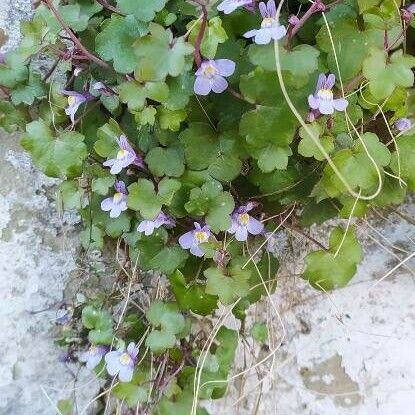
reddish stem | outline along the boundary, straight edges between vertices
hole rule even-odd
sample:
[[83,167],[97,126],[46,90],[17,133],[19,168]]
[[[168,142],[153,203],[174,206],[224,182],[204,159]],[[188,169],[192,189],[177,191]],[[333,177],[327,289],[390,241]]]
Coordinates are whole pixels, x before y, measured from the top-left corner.
[[205,5],[201,5],[203,15],[200,29],[195,42],[194,49],[194,57],[196,64],[198,68],[201,66],[202,60],[200,52],[201,45],[206,30],[208,18],[208,14],[207,9]]
[[107,0],[97,0],[97,2],[103,6],[106,9],[112,12],[122,16],[126,16],[127,15],[123,13],[115,7],[110,4],[109,4]]
[[316,0],[305,13],[300,20],[297,25],[294,26],[291,31],[290,36],[291,37],[293,37],[301,28],[312,15],[317,12],[322,11],[322,12],[326,11],[327,7],[321,0]]
[[86,49],[80,41],[66,24],[64,20],[55,7],[52,2],[52,0],[42,0],[52,12],[64,30],[65,30],[79,50],[81,50],[85,56],[90,60],[94,62],[103,68],[111,70],[111,66],[94,55]]

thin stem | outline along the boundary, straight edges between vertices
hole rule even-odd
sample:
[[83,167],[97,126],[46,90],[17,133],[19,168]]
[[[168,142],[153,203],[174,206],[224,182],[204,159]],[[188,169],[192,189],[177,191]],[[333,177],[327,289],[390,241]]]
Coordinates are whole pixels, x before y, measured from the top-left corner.
[[[292,38],[303,26],[311,16],[315,13],[319,11],[326,11],[328,6],[324,5],[321,0],[316,0],[305,13],[297,24],[293,27],[292,28],[290,32],[290,38]],[[336,3],[335,1],[333,5]]]
[[94,55],[86,49],[80,41],[75,35],[72,31],[67,25],[64,20],[55,7],[52,2],[52,0],[42,0],[52,12],[62,27],[70,37],[71,39],[78,48],[78,49],[82,51],[84,55],[97,64],[102,67],[106,69],[112,70],[111,66],[99,58]]
[[208,18],[208,14],[207,9],[205,5],[201,5],[203,15],[200,29],[195,42],[194,49],[194,57],[196,64],[198,68],[201,66],[202,60],[200,52],[201,45],[206,30]]
[[288,224],[284,224],[283,226],[288,229],[292,231],[296,232],[303,236],[307,239],[314,243],[314,244],[318,246],[322,249],[327,252],[329,252],[328,248],[327,248],[321,243],[311,236],[303,231],[299,228],[287,225]]
[[122,16],[126,16],[127,15],[123,13],[115,7],[110,4],[109,4],[107,0],[97,0],[97,2],[103,6],[106,9],[112,12]]

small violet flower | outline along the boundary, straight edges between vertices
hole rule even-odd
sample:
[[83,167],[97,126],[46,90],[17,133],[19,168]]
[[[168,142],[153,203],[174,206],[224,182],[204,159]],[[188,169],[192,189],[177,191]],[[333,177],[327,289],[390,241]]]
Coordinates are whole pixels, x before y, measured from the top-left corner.
[[206,96],[212,91],[216,93],[222,93],[228,87],[228,83],[225,77],[229,77],[234,73],[236,65],[232,60],[226,59],[220,59],[216,60],[210,60],[204,61],[196,72],[196,78],[194,86],[194,91],[196,94]]
[[202,257],[204,255],[204,251],[200,247],[199,245],[208,242],[209,238],[211,234],[210,228],[206,225],[202,227],[198,222],[194,222],[195,229],[184,234],[179,238],[179,242],[180,246],[184,249],[189,249],[192,254],[198,257]]
[[252,9],[253,0],[224,0],[217,6],[217,10],[220,11],[224,12],[225,14],[229,14],[236,10],[237,8],[242,7],[246,7],[250,9]]
[[133,164],[139,167],[144,167],[143,160],[138,156],[134,150],[130,145],[125,135],[121,135],[120,137],[116,139],[120,149],[119,150],[115,159],[109,159],[102,164],[107,167],[111,167],[110,171],[112,175],[120,173],[122,169],[127,167]]
[[101,209],[104,211],[110,211],[110,218],[116,218],[120,216],[121,212],[127,210],[127,197],[128,193],[125,184],[121,181],[117,181],[114,186],[116,193],[111,197],[104,199],[101,203]]
[[415,13],[415,3],[411,4],[406,7],[406,10],[412,14],[413,16]]
[[254,208],[254,204],[249,202],[246,206],[241,206],[234,211],[232,215],[232,222],[231,226],[228,230],[228,232],[235,235],[236,240],[241,241],[247,241],[248,233],[253,235],[257,235],[263,232],[264,226],[261,222],[249,215],[248,212]]
[[153,234],[154,230],[160,228],[163,224],[170,228],[174,227],[176,223],[174,219],[170,216],[162,212],[160,212],[154,220],[144,220],[138,225],[137,232],[144,232],[145,235],[148,236]]
[[133,377],[134,367],[136,363],[139,350],[134,343],[130,343],[127,348],[128,349],[123,348],[113,351],[108,352],[105,356],[106,367],[107,371],[110,376],[117,376],[121,382],[130,382]]
[[96,367],[97,367],[108,350],[108,347],[105,346],[91,345],[87,351],[82,353],[79,358],[79,361],[86,363],[86,367],[90,370],[92,370]]
[[335,75],[330,73],[327,77],[323,74],[320,74],[317,84],[315,94],[308,97],[308,102],[310,106],[313,110],[318,110],[322,114],[333,114],[335,110],[339,111],[343,111],[347,108],[348,104],[347,100],[343,98],[335,99],[333,94],[332,89],[335,83]]
[[406,131],[412,128],[412,121],[407,118],[400,118],[394,124],[397,129],[402,132]]
[[259,5],[260,11],[263,19],[261,24],[261,28],[248,31],[244,35],[245,38],[254,38],[254,42],[261,45],[270,43],[272,39],[273,40],[278,40],[285,36],[287,32],[285,26],[279,24],[277,17],[276,5],[274,0],[268,0],[267,6],[263,1]]
[[67,101],[68,105],[65,109],[66,115],[70,116],[71,122],[74,123],[75,119],[75,115],[79,108],[82,104],[93,99],[93,96],[88,92],[81,93],[74,91],[62,90],[63,94],[68,96]]

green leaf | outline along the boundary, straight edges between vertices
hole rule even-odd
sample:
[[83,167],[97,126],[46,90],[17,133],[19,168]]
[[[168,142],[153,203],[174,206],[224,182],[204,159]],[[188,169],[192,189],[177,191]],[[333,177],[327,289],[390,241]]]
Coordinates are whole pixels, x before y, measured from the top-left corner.
[[327,252],[322,250],[313,252],[307,255],[306,260],[306,269],[304,273],[304,278],[308,280],[315,288],[329,290],[336,288],[343,287],[349,282],[356,272],[357,264],[363,259],[363,251],[357,239],[353,228],[350,228],[344,238],[345,232],[342,228],[338,227],[332,231],[330,236],[329,249]]
[[[228,38],[225,30],[222,26],[222,21],[220,17],[216,16],[216,17],[209,19],[202,41],[200,49],[201,54],[206,58],[211,59],[215,58],[219,44],[224,43]],[[189,41],[194,45],[201,28],[201,20],[196,25],[194,20],[187,24],[187,29],[193,28],[191,32],[190,31]]]
[[169,97],[169,90],[167,84],[163,82],[148,82],[143,85],[135,81],[128,81],[119,85],[118,89],[121,102],[127,103],[130,110],[141,110],[144,108],[147,99],[159,102],[163,102]]
[[85,327],[90,330],[88,335],[89,339],[92,344],[111,344],[113,336],[112,319],[112,315],[108,311],[104,310],[99,310],[92,306],[85,306],[82,311],[82,322]]
[[235,205],[232,195],[228,192],[224,192],[221,184],[213,179],[204,184],[201,188],[193,188],[190,193],[189,201],[185,205],[186,210],[191,214],[197,216],[202,216],[206,215],[205,220],[214,232],[223,231],[227,230],[231,224],[230,214],[232,213]]
[[168,79],[167,84],[170,92],[168,99],[163,103],[167,109],[172,110],[176,110],[180,109],[185,108],[189,101],[191,95],[193,95],[193,91],[194,77],[193,73],[184,72],[177,77]]
[[110,119],[107,123],[102,126],[97,130],[97,134],[98,140],[94,144],[94,148],[98,155],[105,158],[109,157],[113,153],[118,149],[118,145],[116,140],[123,132],[116,121],[114,119]]
[[260,343],[264,343],[267,341],[268,337],[268,330],[266,324],[262,323],[255,322],[252,327],[251,330],[251,335],[256,341]]
[[167,2],[167,0],[117,0],[117,5],[120,11],[124,13],[129,15],[133,15],[139,20],[145,22],[149,22],[153,20],[155,16],[156,12],[161,11]]
[[183,274],[178,270],[170,276],[170,281],[173,292],[180,307],[185,309],[189,309],[193,312],[199,315],[206,316],[212,313],[217,307],[217,303],[218,299],[217,296],[206,294],[205,285],[193,282],[189,284],[187,284]]
[[123,383],[119,382],[112,390],[114,396],[121,400],[126,402],[129,408],[136,408],[140,402],[142,403],[147,401],[148,394],[148,390],[146,388],[130,383]]
[[230,275],[228,276],[223,273],[219,268],[209,268],[203,272],[207,280],[206,290],[206,294],[217,295],[221,302],[226,305],[231,304],[237,299],[248,294],[249,290],[249,286],[248,281],[251,273],[247,270],[243,270],[239,267],[230,270]]
[[76,208],[77,209],[81,208],[81,199],[82,193],[79,188],[78,181],[63,181],[59,187],[60,192],[65,209],[72,209]]
[[174,347],[176,342],[176,336],[170,332],[163,330],[154,330],[146,337],[145,345],[150,348],[153,353],[161,354],[165,351]]
[[188,253],[182,249],[179,245],[175,245],[163,248],[150,262],[151,267],[155,270],[158,270],[163,273],[168,275],[173,273],[176,269],[181,267],[184,263],[188,257]]
[[25,150],[31,154],[36,165],[48,176],[55,177],[69,178],[81,175],[82,164],[86,157],[87,153],[83,135],[74,131],[69,131],[61,133],[58,137],[54,137],[49,127],[41,119],[29,123],[26,127],[26,133],[23,137],[21,143]]
[[14,105],[18,105],[22,103],[29,105],[33,104],[36,98],[42,98],[46,96],[44,85],[41,81],[41,75],[31,72],[29,76],[28,82],[25,84],[20,84],[11,91],[11,98]]
[[185,42],[183,38],[173,39],[173,34],[169,29],[165,30],[162,26],[151,22],[150,27],[151,34],[137,40],[134,45],[135,53],[138,58],[137,63],[137,68],[135,72],[136,79],[140,81],[164,81],[167,75],[175,76],[179,76],[182,72],[185,66],[185,57],[193,52],[193,47],[189,44]]
[[113,61],[114,69],[118,72],[127,74],[133,72],[137,65],[137,59],[134,54],[133,43],[140,37],[148,32],[146,25],[137,21],[133,16],[127,16],[125,17],[112,14],[111,19],[106,20],[102,31],[96,36],[96,50],[102,59],[106,61]]
[[189,168],[195,170],[202,170],[207,168],[216,158],[219,150],[218,139],[216,133],[209,124],[199,122],[195,123],[191,123],[187,129],[180,134],[179,139],[184,147],[186,162]]
[[[322,161],[326,159],[311,137],[303,127],[301,127],[299,133],[299,134],[302,139],[299,144],[298,148],[298,152],[305,157],[314,157],[317,161]],[[320,143],[326,152],[329,154],[334,150],[334,139],[330,136],[326,136],[320,137],[322,133],[322,127],[316,122],[308,125],[308,127],[313,131],[314,135],[319,138]]]
[[283,170],[287,168],[289,158],[292,154],[292,149],[288,146],[282,147],[278,147],[274,145],[269,145],[260,152],[258,160],[258,165],[260,169],[264,172],[270,172],[276,169],[280,169]]
[[184,172],[184,156],[183,151],[179,148],[173,147],[169,148],[155,147],[149,151],[145,159],[145,163],[146,162],[152,174],[159,177],[165,175],[175,177],[180,177]]
[[[407,182],[409,189],[415,190],[415,135],[408,136],[403,136],[399,137],[396,141],[398,146],[399,154],[395,151],[392,156],[391,164],[391,168],[395,175],[399,175],[400,172],[402,178]],[[395,183],[395,187],[399,186],[397,180]]]
[[371,93],[375,98],[380,100],[389,96],[394,92],[395,88],[400,86],[407,88],[411,87],[414,82],[414,76],[411,68],[415,67],[415,57],[408,55],[404,55],[401,50],[394,52],[390,58],[390,64],[387,60],[387,55],[383,50],[372,48],[369,52],[369,56],[363,61],[363,75],[370,81],[369,85],[369,89]]
[[148,219],[154,219],[158,214],[161,210],[162,204],[157,195],[154,188],[154,184],[150,181],[146,179],[139,179],[136,183],[131,184],[128,188],[129,193],[128,198],[128,207],[134,210],[139,211],[143,218]]
[[182,121],[183,121],[187,118],[187,114],[185,110],[181,109],[175,110],[173,111],[163,107],[159,107],[158,112],[158,119],[161,129],[168,129],[175,132],[180,130],[180,126]]
[[300,222],[301,226],[308,227],[314,224],[318,224],[319,225],[323,223],[327,220],[335,217],[338,213],[333,201],[326,199],[318,203],[312,201],[305,206],[301,216]]

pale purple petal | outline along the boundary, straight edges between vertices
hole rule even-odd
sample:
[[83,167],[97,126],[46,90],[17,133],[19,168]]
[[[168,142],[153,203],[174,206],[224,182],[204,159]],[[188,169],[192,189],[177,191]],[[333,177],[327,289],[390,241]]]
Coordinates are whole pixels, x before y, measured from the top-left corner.
[[244,226],[238,226],[236,229],[235,236],[236,240],[241,241],[239,242],[245,241],[247,240],[248,234],[247,228]]
[[334,112],[333,100],[319,100],[319,110],[321,113],[326,115],[333,114]]
[[277,40],[279,40],[285,36],[287,32],[285,26],[279,25],[281,26],[276,27],[271,29],[271,33],[272,39]]
[[121,135],[117,140],[118,143],[120,148],[127,151],[128,152],[134,154],[134,158],[135,156],[135,152],[129,143],[127,138],[125,135]]
[[86,367],[90,370],[92,370],[96,367],[98,366],[101,361],[103,356],[99,354],[95,354],[95,355],[90,357],[86,363]]
[[225,0],[217,6],[217,10],[222,11],[226,14],[229,14],[236,10],[237,8],[243,6],[251,4],[251,0]]
[[139,350],[135,343],[133,342],[129,343],[129,344],[127,348],[127,351],[130,356],[133,360],[137,357]]
[[347,107],[348,106],[348,102],[347,100],[343,98],[338,98],[340,99],[335,99],[333,100],[333,104],[334,108],[338,111],[344,111]]
[[113,197],[112,197],[104,199],[101,203],[101,209],[104,211],[110,211],[113,207],[114,204]]
[[199,95],[205,96],[209,94],[212,89],[211,83],[210,80],[202,76],[197,76],[194,85],[194,92]]
[[153,234],[155,227],[155,222],[153,221],[147,220],[143,220],[138,226],[137,231],[140,232],[144,232],[145,235],[148,236]]
[[227,89],[228,85],[228,83],[226,79],[219,75],[217,75],[213,78],[212,87],[213,92],[217,93],[221,93],[225,91]]
[[115,160],[116,159],[110,159],[108,160],[103,162],[103,166],[107,167],[111,167],[114,164]]
[[250,234],[255,235],[262,233],[264,226],[261,222],[256,219],[252,217],[250,217],[250,219],[247,225],[247,229]]
[[251,38],[255,36],[256,36],[256,35],[258,31],[259,30],[254,29],[252,30],[251,30],[247,32],[243,35],[246,38]]
[[312,95],[309,95],[308,100],[309,105],[312,109],[317,110],[319,108],[320,100],[316,98]]
[[275,17],[277,13],[276,9],[276,5],[274,0],[269,0],[267,4],[267,8],[269,16],[271,17]]
[[332,89],[334,87],[335,83],[335,75],[333,74],[329,74],[325,83],[324,88],[327,89]]
[[397,120],[394,125],[400,131],[406,131],[412,128],[412,121],[407,118],[401,118]]
[[116,350],[117,351],[112,351],[107,353],[105,356],[106,367],[107,371],[110,376],[116,376],[118,373],[120,369],[120,364],[119,359],[122,353],[120,351]]
[[316,93],[320,90],[322,89],[326,82],[326,78],[325,74],[320,74],[317,81],[316,89]]
[[195,241],[194,238],[194,231],[190,231],[180,236],[179,241],[178,239],[180,245],[183,249],[187,249],[191,248]]
[[198,257],[203,257],[204,255],[204,251],[200,248],[198,244],[193,244],[190,248],[190,252],[194,255]]
[[116,218],[120,216],[122,209],[121,205],[115,204],[114,204],[110,212],[110,218]]
[[234,234],[239,226],[238,222],[233,217],[232,220],[230,228],[226,231],[232,234]]
[[120,368],[119,372],[118,377],[121,382],[129,382],[132,380],[133,376],[134,368],[128,365],[121,365]]
[[259,9],[261,14],[263,18],[267,18],[268,16],[268,10],[266,4],[264,2],[260,2],[262,3],[259,3]]
[[126,167],[122,161],[122,160],[115,159],[112,161],[114,161],[110,170],[110,173],[115,175],[116,174],[120,173],[123,168]]
[[116,181],[114,185],[114,187],[117,192],[125,194],[125,195],[128,194],[127,191],[125,184],[123,181]]
[[406,9],[412,14],[415,14],[415,4],[412,4],[408,5]]
[[256,44],[263,45],[270,43],[272,37],[270,28],[262,28],[258,30],[254,40]]
[[226,77],[228,77],[232,75],[235,71],[235,69],[236,65],[234,61],[227,59],[219,59],[215,61],[215,65],[218,71],[219,75]]

